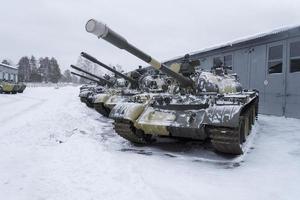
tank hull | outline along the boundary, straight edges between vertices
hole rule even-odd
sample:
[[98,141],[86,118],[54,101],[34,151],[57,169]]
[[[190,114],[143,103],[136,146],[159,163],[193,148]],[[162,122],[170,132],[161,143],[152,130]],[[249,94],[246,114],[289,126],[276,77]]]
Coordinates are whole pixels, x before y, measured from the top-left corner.
[[[237,98],[244,99],[245,103],[239,104],[229,105],[223,102],[212,106],[203,104],[193,105],[172,105],[156,106],[148,104],[150,101],[145,104],[133,103],[128,103],[117,104],[111,111],[110,117],[115,120],[115,129],[118,134],[124,138],[136,143],[139,141],[143,144],[150,140],[144,140],[144,136],[155,136],[172,137],[194,140],[210,140],[215,150],[225,153],[234,154],[243,154],[242,146],[250,132],[252,126],[256,118],[258,111],[258,95],[253,92],[236,95],[227,95],[226,98]],[[133,132],[139,132],[138,136]]]
[[14,84],[14,86],[12,92],[14,94],[18,93],[18,91],[19,91],[21,86],[18,84]]

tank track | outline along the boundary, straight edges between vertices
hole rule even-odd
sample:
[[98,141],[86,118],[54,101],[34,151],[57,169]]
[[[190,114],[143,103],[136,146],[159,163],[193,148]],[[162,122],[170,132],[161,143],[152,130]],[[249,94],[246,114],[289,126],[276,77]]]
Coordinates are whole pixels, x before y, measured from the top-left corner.
[[251,132],[252,125],[253,125],[257,117],[258,106],[255,104],[259,102],[255,102],[248,107],[242,114],[240,117],[240,120],[239,127],[235,129],[222,127],[215,127],[209,128],[210,138],[211,138],[211,142],[215,150],[219,152],[232,154],[239,155],[243,153],[243,143],[246,141],[247,137]]
[[94,104],[94,107],[96,111],[105,117],[108,117],[110,113],[110,109],[104,106],[104,103],[96,103],[98,104]]
[[211,136],[212,140],[211,141],[214,148],[216,150],[223,153],[237,154],[238,155],[243,153],[242,146],[240,143],[240,135],[238,131],[236,130],[226,130],[219,128],[217,129],[215,129],[211,130]]
[[152,142],[154,140],[150,139],[153,137],[150,135],[145,134],[140,130],[136,129],[131,121],[122,119],[123,120],[116,120],[114,123],[114,129],[116,133],[125,139],[133,143],[138,144],[148,144]]
[[88,100],[85,101],[87,102],[85,102],[87,106],[87,107],[92,108],[94,108],[94,104],[92,103]]
[[80,97],[80,101],[84,103],[86,102],[86,98],[84,97]]

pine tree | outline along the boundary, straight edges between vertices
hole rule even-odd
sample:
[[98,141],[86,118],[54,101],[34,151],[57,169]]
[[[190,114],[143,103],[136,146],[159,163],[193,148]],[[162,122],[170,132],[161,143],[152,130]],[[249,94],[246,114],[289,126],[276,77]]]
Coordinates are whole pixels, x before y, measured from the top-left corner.
[[[83,58],[80,56],[79,55],[77,62],[76,66],[77,65],[80,69],[81,68],[86,71],[93,73],[94,69],[94,64],[89,61],[88,60]],[[80,77],[79,81],[82,85],[83,84],[90,82],[88,81],[87,80]],[[94,78],[82,72],[80,74],[84,75],[88,77],[92,78]]]
[[33,56],[31,56],[30,61],[31,70],[30,79],[31,82],[40,82],[42,81],[42,77],[38,70],[37,65],[37,61],[35,57]]
[[70,72],[71,71],[67,69],[67,70],[64,71],[63,75],[65,80],[63,81],[68,82],[72,82],[72,77]]
[[37,71],[37,63],[36,58],[32,55],[29,62],[30,62],[31,70],[33,71]]
[[44,57],[46,58],[40,58],[39,60],[40,68],[39,66],[38,70],[42,78],[42,81],[46,82],[50,81],[49,78],[50,80],[49,76],[50,78],[50,61],[48,57]]
[[61,72],[57,61],[56,59],[52,57],[50,61],[50,68],[49,79],[52,83],[56,83],[60,80],[61,76]]
[[77,76],[73,75],[71,75],[72,79],[72,83],[79,83],[79,78],[78,80]]
[[19,64],[18,62],[19,68],[18,73],[19,81],[26,82],[30,81],[31,68],[30,65],[29,58],[27,56],[20,58]]

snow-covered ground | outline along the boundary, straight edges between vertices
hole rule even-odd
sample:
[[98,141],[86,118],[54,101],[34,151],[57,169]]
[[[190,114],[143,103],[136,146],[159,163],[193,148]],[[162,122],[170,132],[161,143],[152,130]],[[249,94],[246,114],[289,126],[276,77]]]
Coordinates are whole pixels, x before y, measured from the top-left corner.
[[23,94],[11,95],[0,95],[0,199],[34,200],[55,199],[119,199],[222,199],[300,199],[300,120],[266,116],[261,115],[255,128],[256,136],[253,140],[248,152],[244,157],[234,158],[225,158],[203,149],[200,145],[164,142],[148,147],[136,147],[116,135],[112,128],[111,121],[102,117],[93,110],[88,108],[78,100],[78,87],[66,87],[57,89],[50,88],[27,88]]

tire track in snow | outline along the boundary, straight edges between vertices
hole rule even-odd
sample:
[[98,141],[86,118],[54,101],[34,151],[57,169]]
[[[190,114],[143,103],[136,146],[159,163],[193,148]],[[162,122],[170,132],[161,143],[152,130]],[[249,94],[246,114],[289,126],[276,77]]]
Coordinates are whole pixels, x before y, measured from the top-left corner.
[[48,100],[44,99],[40,99],[42,100],[39,100],[39,102],[33,104],[24,109],[23,109],[18,112],[14,113],[11,115],[6,116],[4,120],[0,120],[0,123],[5,123],[11,120],[13,119],[11,118],[17,118],[21,117],[25,114],[31,111],[34,111],[34,109],[32,109],[40,106],[46,102]]

